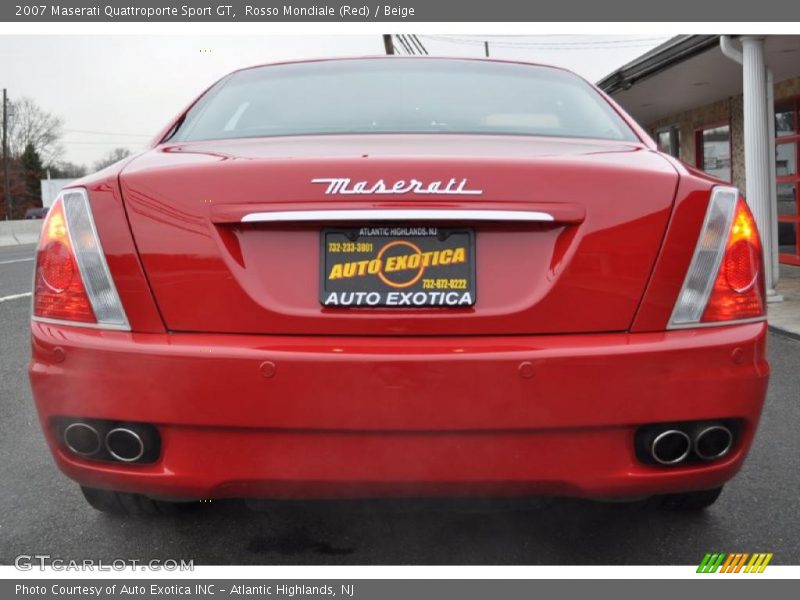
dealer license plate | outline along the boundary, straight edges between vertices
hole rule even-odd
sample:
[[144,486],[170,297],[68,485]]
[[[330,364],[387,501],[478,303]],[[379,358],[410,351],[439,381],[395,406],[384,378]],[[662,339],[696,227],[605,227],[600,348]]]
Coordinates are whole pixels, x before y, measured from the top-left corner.
[[321,234],[320,303],[327,307],[457,308],[475,305],[475,243],[473,230],[424,226],[397,226],[346,228],[325,228]]

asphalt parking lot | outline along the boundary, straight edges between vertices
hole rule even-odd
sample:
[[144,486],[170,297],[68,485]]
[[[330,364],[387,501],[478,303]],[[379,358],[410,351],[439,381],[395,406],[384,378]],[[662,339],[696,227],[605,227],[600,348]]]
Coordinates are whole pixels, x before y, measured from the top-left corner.
[[773,563],[800,565],[800,342],[772,334],[769,341],[773,373],[768,400],[756,442],[742,472],[729,484],[717,504],[703,514],[668,513],[627,506],[562,499],[530,499],[514,501],[363,502],[273,506],[271,512],[251,512],[235,500],[208,504],[187,515],[149,519],[109,517],[86,506],[78,488],[55,468],[39,429],[27,381],[29,298],[1,299],[30,291],[33,247],[0,248],[0,398],[2,475],[0,491],[0,564],[11,564],[19,554],[46,554],[68,560],[97,559],[191,559],[201,564],[697,564],[707,551],[774,552]]

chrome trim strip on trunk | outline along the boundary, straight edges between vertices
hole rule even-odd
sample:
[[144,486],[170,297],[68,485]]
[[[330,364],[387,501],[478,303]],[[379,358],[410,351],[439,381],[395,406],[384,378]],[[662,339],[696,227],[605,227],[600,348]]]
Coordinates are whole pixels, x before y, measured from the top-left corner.
[[241,222],[246,223],[279,222],[313,222],[336,221],[391,221],[414,220],[439,221],[483,221],[506,222],[555,222],[553,215],[544,212],[517,210],[473,210],[451,209],[344,209],[342,210],[323,210],[277,211],[249,213],[242,217]]

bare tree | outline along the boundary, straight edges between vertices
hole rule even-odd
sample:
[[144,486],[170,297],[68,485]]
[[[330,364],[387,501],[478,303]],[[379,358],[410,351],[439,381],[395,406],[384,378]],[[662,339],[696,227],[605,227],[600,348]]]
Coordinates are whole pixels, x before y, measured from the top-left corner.
[[102,157],[102,158],[95,162],[93,167],[96,172],[131,155],[132,151],[126,148],[119,147],[112,150]]
[[62,134],[63,122],[62,118],[44,110],[31,98],[24,97],[10,103],[10,115],[8,127],[8,138],[9,154],[16,158],[21,157],[26,148],[30,145],[41,158],[43,163],[47,165],[55,163],[63,153],[63,148],[60,142]]
[[65,161],[62,161],[54,165],[50,165],[48,168],[51,177],[56,178],[63,178],[74,179],[82,177],[87,174],[87,170],[86,166]]

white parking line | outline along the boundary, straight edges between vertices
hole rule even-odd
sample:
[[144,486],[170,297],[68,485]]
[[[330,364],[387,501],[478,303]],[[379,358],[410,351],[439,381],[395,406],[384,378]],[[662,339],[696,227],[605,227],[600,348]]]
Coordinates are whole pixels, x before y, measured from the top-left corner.
[[0,297],[0,303],[21,298],[30,297],[32,294],[32,292],[28,292],[26,293],[16,294],[3,297]]
[[17,259],[2,261],[0,261],[0,265],[12,264],[14,263],[29,262],[34,260],[33,256],[30,258]]

